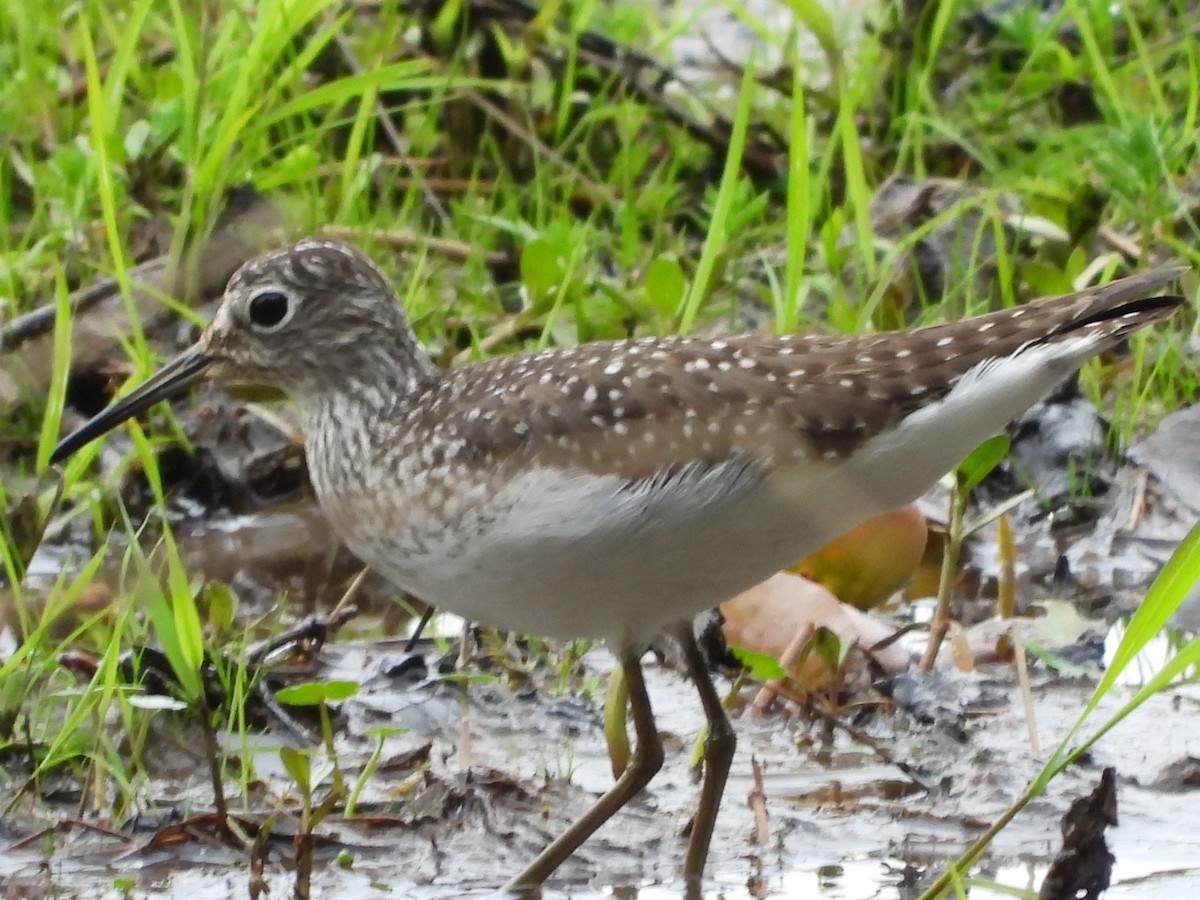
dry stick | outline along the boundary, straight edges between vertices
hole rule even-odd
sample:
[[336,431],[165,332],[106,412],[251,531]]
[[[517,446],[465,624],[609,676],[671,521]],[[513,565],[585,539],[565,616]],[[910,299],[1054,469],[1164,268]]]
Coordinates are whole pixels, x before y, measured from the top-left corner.
[[[230,846],[229,842],[222,838],[227,838],[233,833],[228,824],[236,820],[236,816],[230,816],[223,821],[215,819],[217,814],[199,813],[190,816],[179,825],[178,833],[193,841],[203,844],[214,849],[224,849]],[[210,823],[216,826],[217,832],[216,837],[208,830]]]
[[257,831],[247,850],[248,858],[248,883],[247,888],[250,900],[258,900],[265,893],[269,895],[269,884],[265,876],[266,848],[269,831],[261,826]]
[[[0,329],[0,353],[11,351],[28,341],[48,333],[53,329],[56,312],[56,302],[50,302],[12,319]],[[120,290],[116,278],[107,277],[68,294],[68,304],[73,315],[81,312],[112,296]],[[164,254],[129,268],[129,275],[135,287],[145,287],[151,289],[160,289],[158,283],[152,276],[159,275],[166,270],[168,258]]]
[[473,360],[478,353],[486,354],[506,343],[519,337],[523,332],[536,325],[536,320],[523,310],[499,323],[472,346],[464,349],[454,355],[451,362],[451,367],[457,367]]
[[951,506],[943,556],[936,609],[931,623],[929,641],[919,667],[921,671],[929,672],[936,661],[941,644],[949,627],[949,611],[950,595],[955,579],[963,538],[966,492],[956,483],[951,492]]
[[1100,225],[1097,230],[1097,237],[1103,242],[1126,258],[1128,262],[1139,263],[1144,257],[1142,246],[1132,239],[1122,234],[1109,225]]
[[[713,121],[710,125],[696,120],[670,102],[661,92],[661,84],[655,84],[655,90],[644,87],[634,79],[625,77],[610,66],[604,66],[598,57],[581,47],[578,52],[580,60],[589,61],[619,78],[629,94],[664,113],[666,119],[709,147],[714,153],[723,156],[728,154],[732,125],[724,116],[708,110]],[[770,126],[757,121],[752,128],[770,137],[774,147],[763,147],[756,139],[747,141],[743,153],[743,166],[750,175],[757,179],[774,179],[779,177],[781,170],[780,160],[786,156],[787,144]],[[671,81],[684,88],[684,93],[700,105],[704,105],[681,78],[668,72]]]
[[462,93],[473,104],[516,137],[524,141],[548,159],[571,174],[596,195],[615,205],[620,201],[620,194],[609,186],[596,182],[571,163],[567,159],[544,142],[500,108],[474,89],[464,89]]
[[755,823],[755,832],[752,838],[752,843],[764,845],[768,842],[770,835],[762,766],[756,757],[752,755],[751,760],[753,785],[748,795],[747,802],[754,815]]
[[1002,619],[1012,619],[1016,611],[1015,549],[1009,517],[1005,514],[996,519],[997,541],[997,552],[999,567],[997,590],[997,614]]
[[128,835],[93,822],[78,818],[66,818],[59,820],[53,824],[21,838],[14,842],[5,845],[6,850],[12,851],[19,850],[42,843],[43,839],[49,837],[58,832],[66,832],[70,827],[90,831],[131,844],[135,839]]
[[[482,178],[476,179],[436,175],[416,177],[395,175],[387,183],[398,191],[404,191],[415,185],[424,186],[439,195],[476,193],[488,196],[496,190],[497,183],[495,179]],[[437,157],[422,159],[389,155],[383,155],[367,160],[360,160],[358,164],[360,168],[378,163],[380,168],[392,170],[406,167],[412,169],[430,168],[443,165],[444,161]],[[344,164],[326,163],[314,167],[313,172],[316,177],[329,177],[341,175],[344,170]]]
[[[225,208],[218,218],[216,228],[203,243],[195,247],[195,286],[201,296],[218,295],[229,275],[269,241],[282,240],[284,233],[274,208],[256,194],[234,190],[229,192]],[[181,292],[180,274],[172,272],[172,256],[167,253],[128,267],[131,288],[155,296],[170,298]],[[50,332],[54,326],[57,304],[51,301],[8,322],[0,331],[0,353],[14,349],[27,341]],[[81,313],[119,293],[121,287],[115,278],[106,277],[68,294],[68,304],[73,314]]]
[[1013,643],[1014,657],[1019,685],[1021,691],[1031,751],[1036,756],[1041,754],[1028,671],[1026,653],[1020,628],[1014,623],[1011,629],[1011,638]]
[[1021,693],[1031,750],[1036,755],[1040,755],[1040,744],[1038,737],[1023,637],[1019,623],[1012,621],[1015,614],[1016,597],[1015,548],[1009,516],[1005,513],[996,520],[999,565],[998,586],[998,612],[1000,617],[1010,621],[1008,632],[1012,645],[1019,689]]
[[1137,474],[1134,489],[1134,495],[1130,505],[1129,515],[1124,529],[1131,533],[1136,531],[1146,513],[1147,507],[1147,492],[1149,481],[1149,472],[1143,470]]
[[[584,31],[575,36],[574,51],[579,62],[590,64],[616,81],[624,94],[660,110],[668,121],[709,146],[717,154],[723,156],[727,153],[732,126],[729,120],[716,111],[677,73],[657,59],[591,31]],[[472,0],[469,4],[470,14],[477,30],[482,31],[493,25],[507,25],[515,21],[527,26],[541,11],[525,3]],[[767,138],[765,148],[750,143],[744,153],[744,166],[755,177],[777,178],[779,171],[778,161],[787,151],[787,141],[766,123],[756,123],[756,131]],[[561,57],[538,46],[535,51],[553,74],[562,76],[564,67]],[[687,105],[703,109],[712,122],[706,124],[692,117],[683,107]],[[683,103],[673,102],[665,93],[669,85]],[[370,8],[378,5],[376,0],[359,0],[360,8]]]
[[903,637],[913,631],[919,630],[923,628],[922,624],[915,622],[909,622],[896,628],[894,632],[871,645],[864,648],[864,652],[869,656],[873,656],[883,650],[891,646]]
[[[374,104],[375,115],[384,134],[396,153],[403,156],[407,150],[406,144],[392,120],[390,113],[383,105],[377,95]],[[342,32],[338,31],[334,36],[333,42],[347,66],[354,75],[362,75],[365,71],[352,46]],[[423,181],[420,186],[427,206],[438,218],[444,227],[450,227],[451,220],[440,198]],[[327,12],[325,16],[326,22],[332,24],[333,15]]]
[[886,750],[868,733],[846,722],[818,704],[811,696],[803,704],[806,711],[817,716],[831,728],[842,730],[854,740],[870,748],[875,755],[885,763],[895,767],[916,786],[925,791],[932,789],[917,769],[910,764],[894,757]]
[[296,425],[279,413],[259,402],[247,402],[243,405],[246,412],[255,417],[282,436],[290,443],[294,445],[303,446],[304,442],[303,435]]
[[[728,153],[732,123],[713,108],[682,78],[672,69],[653,58],[592,32],[583,32],[577,37],[576,50],[579,60],[590,63],[617,80],[625,93],[662,112],[667,120],[706,145],[722,157]],[[748,141],[743,154],[743,167],[755,178],[776,179],[780,173],[779,160],[786,155],[788,145],[786,140],[767,123],[758,122],[753,125],[754,139]],[[671,85],[683,101],[704,110],[712,121],[705,123],[693,117],[667,95],[666,88]],[[641,76],[648,72],[654,77],[647,84]],[[554,62],[542,53],[542,57],[551,66]],[[760,144],[761,136],[768,138]]]
[[[815,632],[815,625],[810,622],[802,626],[780,656],[778,661],[785,670],[789,669],[804,648],[812,639]],[[751,704],[750,709],[752,716],[760,716],[766,713],[776,697],[782,690],[785,678],[767,680],[760,689]]]
[[[367,237],[375,243],[398,250],[429,249],[457,262],[463,262],[480,256],[479,248],[464,242],[417,233],[406,229],[368,229],[329,225],[321,228],[320,234],[346,240],[355,240]],[[503,252],[489,251],[482,255],[488,265],[499,265],[509,262],[509,256]]]
[[[331,612],[327,615],[326,622],[331,627],[337,627],[350,617],[346,615],[347,609],[358,594],[370,571],[369,566],[364,566],[355,577]],[[350,612],[351,617],[355,612]]]

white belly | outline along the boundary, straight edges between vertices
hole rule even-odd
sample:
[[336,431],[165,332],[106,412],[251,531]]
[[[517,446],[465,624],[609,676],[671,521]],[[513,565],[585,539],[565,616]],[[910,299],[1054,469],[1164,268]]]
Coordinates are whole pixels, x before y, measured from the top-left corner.
[[629,490],[619,478],[540,469],[524,473],[495,495],[479,518],[489,523],[478,530],[431,531],[421,536],[424,552],[398,553],[396,543],[363,533],[348,536],[351,548],[379,572],[422,599],[479,623],[554,638],[600,638],[621,643],[648,640],[665,626],[723,602],[793,562],[862,519],[889,508],[838,477],[838,468],[822,465],[802,475],[792,470],[761,477],[734,462],[659,484]]

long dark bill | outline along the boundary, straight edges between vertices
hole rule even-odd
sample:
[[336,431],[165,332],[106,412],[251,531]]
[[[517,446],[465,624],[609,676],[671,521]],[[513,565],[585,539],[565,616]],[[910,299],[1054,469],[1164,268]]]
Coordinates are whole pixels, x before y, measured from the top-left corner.
[[215,361],[198,347],[194,346],[173,359],[160,370],[115,403],[95,416],[58,443],[50,457],[51,464],[59,463],[86,444],[108,432],[123,422],[146,410],[158,402],[177,395],[197,381]]

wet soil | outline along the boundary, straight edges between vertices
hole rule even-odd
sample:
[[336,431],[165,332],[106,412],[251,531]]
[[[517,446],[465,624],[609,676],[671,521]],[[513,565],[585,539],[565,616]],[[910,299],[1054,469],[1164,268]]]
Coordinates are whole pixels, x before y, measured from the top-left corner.
[[[355,818],[332,817],[319,827],[312,896],[447,898],[489,893],[612,783],[595,701],[490,679],[464,684],[439,677],[389,676],[404,655],[398,641],[330,644],[321,655],[320,678],[359,678],[363,687],[338,710],[337,756],[351,783],[373,751],[377,726],[403,729],[384,738],[380,767],[367,783]],[[914,885],[963,850],[1022,792],[1045,756],[1030,749],[1024,713],[1009,666],[996,664],[968,674],[945,672],[930,683],[940,702],[922,704],[918,714],[884,706],[856,717],[880,748],[917,770],[919,784],[875,752],[802,716],[750,719],[734,710],[740,747],[714,838],[706,897],[912,897]],[[1107,837],[1117,860],[1110,897],[1182,897],[1200,887],[1200,833],[1192,828],[1200,762],[1200,729],[1192,712],[1200,697],[1195,685],[1182,685],[1146,704],[1036,800],[996,839],[977,872],[1012,888],[1036,889],[1060,845],[1059,820],[1073,800],[1092,791],[1106,766],[1116,767],[1120,825]],[[186,741],[175,739],[154,755],[153,806],[114,836],[74,826],[28,841],[32,822],[8,820],[0,872],[7,896],[112,896],[114,879],[127,878],[141,891],[169,897],[242,895],[250,878],[245,854],[196,836],[175,842],[160,841],[163,827],[209,805],[211,793]],[[648,664],[648,681],[667,748],[667,764],[648,792],[600,832],[560,871],[547,897],[682,897],[676,873],[697,785],[685,762],[702,723],[691,686],[671,670]],[[279,762],[278,745],[296,740],[274,732],[253,749],[256,801],[243,813],[253,822],[279,812],[263,875],[277,897],[291,891],[290,836],[296,829],[296,792]],[[1034,666],[1034,710],[1041,747],[1053,747],[1092,694],[1092,679],[1066,677]],[[755,814],[747,803],[759,765],[769,837],[757,844]],[[603,675],[612,659],[600,649],[585,658],[586,672]],[[1120,690],[1097,709],[1097,721],[1116,709],[1127,689]],[[348,868],[337,863],[340,850],[353,854]],[[971,897],[1002,896],[976,887]]]

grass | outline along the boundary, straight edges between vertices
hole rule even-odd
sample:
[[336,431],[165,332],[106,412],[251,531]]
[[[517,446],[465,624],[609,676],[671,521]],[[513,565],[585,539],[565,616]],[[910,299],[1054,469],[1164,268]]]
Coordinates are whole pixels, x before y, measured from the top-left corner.
[[[48,344],[9,351],[0,368],[20,389],[4,391],[1,560],[26,640],[0,666],[0,752],[31,756],[7,771],[3,808],[41,815],[36,784],[66,767],[84,786],[79,805],[114,813],[146,801],[124,741],[143,747],[147,727],[170,727],[169,712],[137,712],[120,677],[120,652],[154,637],[190,701],[204,696],[200,676],[206,650],[228,642],[235,661],[246,638],[213,627],[163,516],[146,517],[132,478],[160,508],[174,490],[159,467],[158,450],[182,429],[166,414],[129,427],[133,446],[113,465],[93,444],[53,474],[45,466],[69,399],[70,291],[111,274],[122,299],[109,315],[121,341],[106,357],[132,382],[153,370],[166,332],[145,332],[146,305],[128,266],[154,246],[181,260],[186,295],[201,276],[193,251],[215,228],[230,190],[249,182],[276,206],[288,234],[307,234],[329,223],[353,230],[395,278],[414,324],[439,360],[462,360],[518,348],[640,334],[755,326],[782,332],[811,328],[851,331],[966,314],[1154,262],[1200,262],[1194,171],[1200,137],[1200,47],[1187,36],[1187,4],[1097,0],[1070,0],[1050,16],[1020,5],[972,37],[970,2],[929,3],[913,21],[891,13],[849,42],[817,4],[791,0],[792,26],[783,33],[734,0],[728,6],[764,43],[750,66],[719,74],[690,94],[646,97],[597,65],[579,35],[594,32],[665,58],[695,10],[589,2],[549,4],[532,24],[493,23],[465,37],[459,1],[428,22],[390,3],[368,14],[325,0],[200,4],[147,0],[119,6],[91,1],[18,4],[0,22],[0,320],[51,304],[55,323]],[[1196,371],[1182,350],[1191,317],[1133,342],[1132,365],[1088,367],[1084,389],[1113,416],[1121,445],[1196,395]],[[946,202],[894,219],[871,202],[888,178],[945,179]],[[64,635],[52,625],[103,569],[114,600]],[[77,551],[49,587],[24,575],[44,531],[46,546]],[[58,667],[57,655],[81,644],[99,654],[94,673],[81,690]],[[48,377],[21,381],[10,373],[34,352],[49,356]],[[942,292],[914,274],[913,258],[933,248]],[[1130,647],[1158,632],[1166,616],[1135,620]],[[812,31],[821,51],[801,57],[794,37]],[[714,142],[679,124],[683,115],[722,137]],[[465,259],[422,241],[429,236],[466,249]],[[1057,772],[1074,751],[1063,745],[1046,769]],[[1016,210],[1047,225],[1015,229]],[[396,251],[412,229],[417,250]],[[18,528],[29,508],[36,527]],[[250,692],[240,673],[233,694]]]

